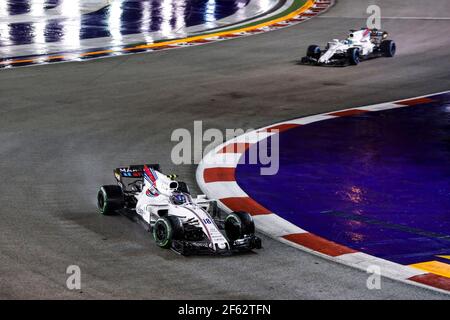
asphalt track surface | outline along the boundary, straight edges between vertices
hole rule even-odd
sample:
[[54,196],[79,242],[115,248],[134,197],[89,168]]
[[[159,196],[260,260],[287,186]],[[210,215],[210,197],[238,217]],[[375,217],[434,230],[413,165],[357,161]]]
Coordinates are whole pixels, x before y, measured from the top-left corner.
[[[96,213],[94,198],[99,185],[113,182],[112,168],[124,163],[160,162],[166,172],[176,172],[190,184],[195,186],[195,166],[173,166],[170,161],[170,153],[174,143],[169,140],[174,128],[192,129],[194,120],[203,120],[205,128],[255,128],[289,118],[405,98],[449,89],[450,20],[446,19],[387,19],[382,23],[398,44],[398,55],[393,59],[374,60],[349,68],[318,68],[295,65],[310,43],[323,43],[332,38],[344,36],[346,30],[364,25],[365,8],[364,1],[340,1],[325,15],[294,27],[255,36],[185,49],[76,63],[70,63],[5,70],[0,72],[0,113],[1,155],[0,298],[184,298],[347,299],[444,299],[448,296],[383,278],[381,290],[367,290],[366,285],[367,274],[311,255],[265,238],[264,249],[254,254],[223,258],[209,257],[180,257],[171,252],[158,249],[142,228],[123,217],[103,217]],[[445,0],[434,1],[432,6],[423,1],[411,0],[404,8],[400,1],[378,1],[384,15],[391,17],[450,17],[450,3]],[[82,291],[68,291],[65,286],[67,265],[80,265],[82,273]]]

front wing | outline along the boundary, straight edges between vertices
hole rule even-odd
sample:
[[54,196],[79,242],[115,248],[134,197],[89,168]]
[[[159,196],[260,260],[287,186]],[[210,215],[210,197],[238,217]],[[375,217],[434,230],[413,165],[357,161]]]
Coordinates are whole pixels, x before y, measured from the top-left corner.
[[318,59],[306,56],[300,60],[300,64],[303,65],[325,66],[346,66],[350,65],[348,59],[344,57],[340,57],[331,59],[328,63],[322,63],[318,61]]
[[242,252],[246,252],[250,251],[254,249],[262,249],[262,243],[260,238],[254,235],[250,235],[243,238],[230,243],[231,247],[226,249],[212,248],[209,241],[200,241],[178,240],[173,240],[172,243],[171,249],[177,253],[185,256],[192,255],[230,255],[236,253]]

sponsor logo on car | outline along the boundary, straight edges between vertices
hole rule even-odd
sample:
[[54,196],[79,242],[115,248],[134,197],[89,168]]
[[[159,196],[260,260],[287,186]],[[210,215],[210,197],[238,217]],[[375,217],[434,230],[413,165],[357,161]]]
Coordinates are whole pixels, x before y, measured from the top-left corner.
[[119,170],[122,177],[127,177],[138,178],[142,177],[142,171],[137,169],[124,168],[120,168]]

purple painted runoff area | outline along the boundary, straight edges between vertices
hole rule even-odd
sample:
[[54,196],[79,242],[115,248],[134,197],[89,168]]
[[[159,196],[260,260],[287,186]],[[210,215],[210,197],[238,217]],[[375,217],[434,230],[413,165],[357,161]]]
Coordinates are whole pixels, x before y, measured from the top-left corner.
[[[430,97],[436,102],[344,117],[339,117],[298,127],[279,133],[280,166],[278,173],[272,176],[260,176],[260,165],[239,164],[236,170],[236,181],[249,196],[271,211],[311,233],[362,252],[405,265],[434,260],[449,263],[436,255],[450,255],[450,93]],[[246,157],[256,145],[247,150]]]

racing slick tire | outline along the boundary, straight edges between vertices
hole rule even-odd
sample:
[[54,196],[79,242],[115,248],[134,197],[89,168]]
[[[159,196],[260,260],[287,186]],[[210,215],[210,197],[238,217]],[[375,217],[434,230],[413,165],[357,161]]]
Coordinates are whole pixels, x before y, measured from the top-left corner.
[[173,240],[182,240],[183,236],[183,225],[181,221],[178,217],[172,216],[165,216],[161,217],[156,221],[152,231],[153,237],[156,243],[159,247],[167,249],[171,247]]
[[125,204],[124,195],[122,190],[120,186],[114,185],[106,185],[101,187],[98,193],[97,198],[97,205],[99,210],[101,214],[106,215],[110,215],[114,214],[118,210],[124,208]]
[[307,50],[307,57],[317,59],[319,59],[321,55],[321,50],[319,46],[315,45],[310,45]]
[[360,52],[359,48],[349,48],[347,52],[350,65],[358,65],[360,61]]
[[224,221],[225,231],[227,237],[230,241],[234,241],[248,235],[253,235],[255,232],[255,227],[253,219],[251,215],[247,212],[237,211],[238,212],[233,212],[226,217]]
[[396,51],[396,43],[392,40],[384,40],[381,42],[380,49],[382,53],[385,57],[392,57],[395,55]]

